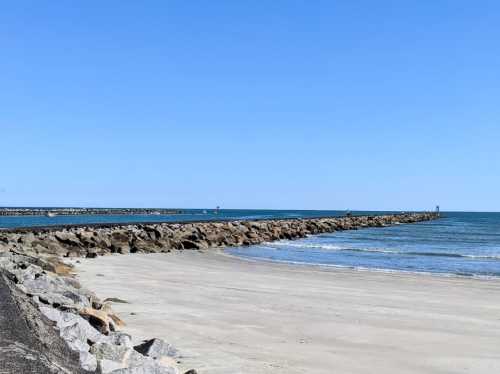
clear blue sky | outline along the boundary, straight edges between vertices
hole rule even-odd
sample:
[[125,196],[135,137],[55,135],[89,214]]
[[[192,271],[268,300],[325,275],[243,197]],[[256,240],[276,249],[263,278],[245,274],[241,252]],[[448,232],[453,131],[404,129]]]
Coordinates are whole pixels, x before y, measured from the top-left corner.
[[496,1],[331,1],[19,1],[4,2],[0,16],[0,206],[130,206],[256,208],[349,209],[427,209],[438,203],[448,210],[500,210],[500,3]]

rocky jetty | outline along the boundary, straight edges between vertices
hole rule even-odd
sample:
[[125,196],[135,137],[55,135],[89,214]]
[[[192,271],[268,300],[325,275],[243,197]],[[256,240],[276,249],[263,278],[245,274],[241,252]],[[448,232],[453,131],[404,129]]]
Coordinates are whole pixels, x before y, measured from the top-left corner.
[[[110,299],[101,300],[92,292],[83,288],[72,275],[72,267],[64,260],[73,257],[94,257],[111,253],[168,252],[175,250],[205,249],[229,246],[251,245],[274,240],[302,238],[308,235],[367,227],[381,227],[389,225],[419,222],[439,218],[435,213],[413,213],[396,215],[276,220],[146,224],[27,229],[0,231],[0,373],[53,373],[180,374],[177,365],[179,357],[177,350],[169,344],[159,339],[152,339],[135,346],[130,336],[120,331],[124,323],[112,310],[111,305],[122,300]],[[196,370],[190,370],[188,374],[195,374]]]
[[237,221],[210,221],[190,223],[171,223],[91,226],[58,228],[28,229],[9,231],[0,231],[0,250],[10,250],[37,255],[51,255],[65,257],[94,257],[111,253],[133,253],[166,252],[185,249],[205,249],[217,247],[250,245],[283,239],[297,239],[308,235],[367,227],[380,227],[396,224],[412,223],[434,219],[439,216],[433,213],[410,213],[394,215],[340,217],[326,218]]
[[58,215],[68,216],[69,215],[162,215],[183,214],[182,210],[175,209],[139,208],[0,208],[0,216],[36,216],[45,215],[51,217]]

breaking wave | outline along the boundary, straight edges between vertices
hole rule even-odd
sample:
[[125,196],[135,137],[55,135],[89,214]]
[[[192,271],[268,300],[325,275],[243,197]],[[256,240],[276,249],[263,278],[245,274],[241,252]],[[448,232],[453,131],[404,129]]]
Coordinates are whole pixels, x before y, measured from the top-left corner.
[[384,249],[372,248],[356,248],[344,247],[337,245],[324,244],[281,242],[276,242],[272,243],[266,243],[266,246],[273,248],[274,247],[285,247],[311,249],[318,249],[332,251],[358,252],[361,253],[376,253],[392,255],[411,256],[447,257],[448,258],[462,258],[484,260],[496,260],[500,261],[500,255],[483,255],[463,254],[448,252],[436,252],[414,251],[405,251]]

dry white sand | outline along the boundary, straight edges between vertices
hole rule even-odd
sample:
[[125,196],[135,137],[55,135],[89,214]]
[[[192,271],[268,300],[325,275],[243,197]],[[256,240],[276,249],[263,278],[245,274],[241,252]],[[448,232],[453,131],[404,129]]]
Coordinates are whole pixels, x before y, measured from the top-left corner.
[[186,251],[181,253],[137,255],[117,255],[82,261],[78,268],[81,282],[102,297],[117,297],[128,300],[131,304],[115,304],[114,308],[128,324],[125,330],[137,338],[159,337],[176,345],[184,356],[183,368],[197,368],[200,374],[319,373],[392,373],[484,373],[491,374],[500,373],[500,281],[405,274],[383,273],[246,261],[213,252]]

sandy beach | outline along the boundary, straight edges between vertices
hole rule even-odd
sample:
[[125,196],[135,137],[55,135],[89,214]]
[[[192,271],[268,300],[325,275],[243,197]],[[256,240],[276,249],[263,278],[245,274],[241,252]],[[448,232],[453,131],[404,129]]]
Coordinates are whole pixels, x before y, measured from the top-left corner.
[[114,255],[82,260],[77,267],[78,277],[84,286],[95,291],[101,297],[116,297],[127,300],[129,304],[114,304],[114,308],[127,323],[125,330],[137,339],[156,336],[176,345],[183,355],[182,369],[196,368],[200,374],[271,373],[440,373],[500,373],[500,281],[454,277],[361,271],[313,266],[300,266],[242,260],[213,251],[185,251],[166,254]]

